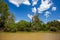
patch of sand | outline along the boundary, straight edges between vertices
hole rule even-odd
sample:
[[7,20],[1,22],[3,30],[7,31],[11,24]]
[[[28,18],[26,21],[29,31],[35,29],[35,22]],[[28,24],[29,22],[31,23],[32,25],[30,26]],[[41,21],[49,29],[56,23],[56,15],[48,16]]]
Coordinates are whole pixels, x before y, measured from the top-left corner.
[[60,34],[56,33],[0,33],[0,40],[60,40]]

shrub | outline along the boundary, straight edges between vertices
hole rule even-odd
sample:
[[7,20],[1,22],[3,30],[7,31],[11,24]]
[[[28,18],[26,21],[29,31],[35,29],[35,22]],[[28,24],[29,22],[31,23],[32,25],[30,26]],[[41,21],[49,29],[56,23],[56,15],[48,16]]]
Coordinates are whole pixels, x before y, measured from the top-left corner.
[[55,32],[59,31],[58,30],[58,28],[54,27],[52,27],[48,30]]

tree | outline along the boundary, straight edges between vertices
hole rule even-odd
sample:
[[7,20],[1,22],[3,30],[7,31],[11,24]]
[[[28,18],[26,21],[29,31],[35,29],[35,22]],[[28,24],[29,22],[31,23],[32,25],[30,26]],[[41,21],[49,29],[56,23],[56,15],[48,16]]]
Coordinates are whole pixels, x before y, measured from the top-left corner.
[[4,29],[6,26],[7,21],[9,14],[8,5],[2,0],[0,0],[0,28]]
[[12,14],[11,13],[8,17],[8,19],[6,25],[7,26],[4,31],[9,31],[13,32],[17,31],[17,30],[14,19],[14,15]]
[[22,20],[17,23],[17,27],[18,31],[31,31],[30,28],[30,23],[24,20]]
[[37,31],[41,30],[42,24],[42,22],[39,18],[39,14],[38,14],[34,15],[34,16],[32,20],[32,27],[33,31]]
[[60,22],[55,20],[53,21],[49,22],[48,21],[47,26],[50,31],[56,31],[60,30]]
[[15,25],[14,16],[11,12],[10,14],[8,6],[3,0],[0,0],[0,30],[7,31],[12,31],[13,29],[13,32],[16,28]]

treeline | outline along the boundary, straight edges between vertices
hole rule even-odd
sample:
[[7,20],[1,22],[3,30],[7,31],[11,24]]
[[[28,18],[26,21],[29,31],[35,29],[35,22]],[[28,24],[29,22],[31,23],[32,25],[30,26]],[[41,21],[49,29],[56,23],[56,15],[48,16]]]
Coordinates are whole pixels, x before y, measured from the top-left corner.
[[19,31],[32,32],[45,31],[60,32],[60,22],[56,20],[48,22],[46,23],[48,24],[44,24],[39,18],[39,14],[37,14],[33,17],[31,22],[30,22],[23,20],[20,21],[16,23],[15,22],[14,20],[15,18],[13,14],[14,13],[10,13],[8,6],[3,0],[0,0],[0,31],[9,32],[15,32]]

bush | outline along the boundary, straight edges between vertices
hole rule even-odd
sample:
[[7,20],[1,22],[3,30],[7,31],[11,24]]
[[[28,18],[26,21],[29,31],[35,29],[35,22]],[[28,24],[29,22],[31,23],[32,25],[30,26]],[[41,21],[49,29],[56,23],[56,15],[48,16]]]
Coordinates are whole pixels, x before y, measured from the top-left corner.
[[29,31],[30,29],[29,30],[30,26],[30,23],[24,20],[22,20],[16,24],[17,26],[18,31]]
[[6,32],[16,32],[17,30],[16,26],[14,25],[16,24],[8,24],[8,26],[3,30]]
[[48,31],[48,29],[46,25],[47,24],[43,24],[41,28],[42,31]]
[[58,28],[54,27],[52,27],[48,30],[55,32],[59,31],[58,30]]

